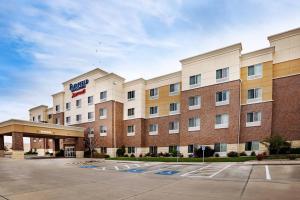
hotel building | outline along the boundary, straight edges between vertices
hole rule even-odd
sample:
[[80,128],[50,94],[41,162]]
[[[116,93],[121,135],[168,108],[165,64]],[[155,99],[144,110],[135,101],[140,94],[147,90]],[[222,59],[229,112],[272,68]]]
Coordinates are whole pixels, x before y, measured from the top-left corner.
[[[260,143],[263,139],[275,134],[281,135],[295,147],[300,147],[300,28],[267,37],[271,46],[250,53],[242,54],[242,45],[239,43],[181,60],[182,70],[148,80],[142,78],[127,82],[121,76],[98,69],[93,70],[64,82],[62,91],[52,95],[53,101],[53,107],[49,108],[43,105],[30,109],[30,121],[52,123],[63,125],[84,127],[86,139],[88,130],[93,130],[94,135],[92,139],[95,149],[99,152],[115,156],[117,148],[126,146],[126,153],[137,155],[149,153],[167,152],[177,149],[185,156],[192,154],[194,147],[201,145],[210,146],[222,156],[231,151],[245,152],[249,154],[253,151],[260,152],[266,151],[266,147]],[[41,154],[51,150],[51,140],[40,138],[31,138],[31,148],[35,149]],[[71,148],[75,145],[73,139],[65,139],[61,141],[61,148]]]

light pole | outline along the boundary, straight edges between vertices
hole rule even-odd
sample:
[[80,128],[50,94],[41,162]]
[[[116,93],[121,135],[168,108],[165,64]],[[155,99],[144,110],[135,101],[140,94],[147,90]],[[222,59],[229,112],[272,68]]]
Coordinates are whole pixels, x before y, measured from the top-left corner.
[[89,142],[90,152],[90,156],[92,159],[92,154],[93,150],[92,145],[92,139],[94,136],[94,132],[92,128],[88,128],[88,134]]

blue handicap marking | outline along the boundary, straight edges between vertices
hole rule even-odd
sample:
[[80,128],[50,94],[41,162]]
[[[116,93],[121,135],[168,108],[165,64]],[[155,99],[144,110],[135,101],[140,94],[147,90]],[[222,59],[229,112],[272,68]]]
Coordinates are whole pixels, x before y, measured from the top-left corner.
[[125,172],[136,173],[142,173],[146,170],[140,169],[130,169]]
[[96,168],[98,166],[90,165],[82,165],[84,166],[80,166],[80,168]]
[[180,171],[176,171],[166,170],[165,171],[161,171],[154,174],[165,175],[172,175],[177,173]]

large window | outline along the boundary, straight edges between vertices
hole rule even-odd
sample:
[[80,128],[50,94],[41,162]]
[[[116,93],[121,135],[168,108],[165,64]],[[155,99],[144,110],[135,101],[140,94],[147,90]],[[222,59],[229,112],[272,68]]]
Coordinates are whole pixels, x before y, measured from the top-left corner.
[[178,146],[176,145],[171,145],[173,146],[169,146],[169,153],[173,153],[174,151],[178,151]]
[[229,104],[229,91],[227,90],[222,91],[216,92],[216,106],[219,106]]
[[128,153],[130,154],[134,154],[135,152],[135,147],[128,147]]
[[201,106],[201,97],[199,96],[191,96],[193,97],[189,97],[189,110],[195,109],[199,109]]
[[135,114],[134,110],[135,112],[134,108],[129,108],[128,111],[128,117],[133,117]]
[[248,141],[250,142],[246,142],[245,145],[245,151],[258,151],[259,149],[259,142],[257,141]]
[[71,104],[72,103],[68,102],[66,104],[66,110],[70,110],[71,108]]
[[91,105],[93,104],[93,96],[89,96],[88,99],[88,104]]
[[158,133],[158,124],[150,124],[149,127],[149,135],[157,135]]
[[201,74],[197,74],[199,75],[194,75],[189,77],[189,85],[193,87],[194,86],[200,86],[201,84]]
[[261,101],[262,99],[262,89],[260,88],[256,88],[252,89],[249,89],[248,92],[248,98],[247,103],[251,103]]
[[229,118],[228,114],[219,114],[217,115],[216,116],[215,127],[216,129],[223,128],[228,128],[229,122]]
[[100,92],[100,101],[105,101],[107,98],[107,91],[104,91]]
[[198,117],[191,117],[193,118],[189,118],[188,123],[188,131],[193,131],[200,130],[200,118]]
[[60,105],[56,105],[55,108],[56,112],[60,112]]
[[179,121],[172,121],[170,122],[169,123],[169,133],[171,134],[180,132],[179,131]]
[[247,79],[249,80],[258,79],[256,78],[261,78],[262,76],[262,64],[255,64],[257,65],[248,66],[248,75]]
[[103,125],[101,125],[99,129],[100,129],[99,132],[100,132],[100,136],[107,136],[107,127]]
[[88,120],[92,120],[94,117],[94,113],[92,112],[88,112]]
[[76,115],[76,120],[77,122],[81,122],[81,117],[82,119],[81,114],[77,114],[79,115]]
[[79,108],[81,107],[81,99],[77,99],[79,100],[76,100],[76,107]]
[[127,135],[130,136],[131,136],[135,134],[135,126],[134,125],[131,125],[127,126]]
[[99,111],[100,119],[106,119],[107,117],[107,109],[105,108],[100,108]]
[[227,81],[229,78],[229,67],[225,68],[224,68],[216,70],[216,81],[219,82]]
[[248,112],[247,115],[246,127],[259,126],[261,125],[261,112]]
[[194,145],[192,144],[190,145],[188,145],[188,153],[194,153]]
[[135,91],[133,90],[134,91],[129,91],[127,94],[127,98],[128,100],[132,100],[135,99]]
[[69,116],[67,117],[66,118],[66,123],[69,124],[71,123],[71,117]]
[[170,84],[170,86],[169,91],[170,95],[174,95],[179,93],[180,89],[180,83],[173,83],[175,84]]
[[172,114],[178,114],[179,112],[179,103],[170,103],[169,109],[169,113]]
[[158,106],[152,106],[154,107],[150,107],[150,112],[149,110],[150,115],[157,115],[158,113]]
[[216,152],[227,152],[227,144],[221,143],[216,143],[214,146],[215,153]]
[[155,154],[156,156],[157,152],[157,146],[149,146],[149,153],[151,154]]
[[107,147],[100,147],[101,154],[107,154]]
[[151,99],[156,98],[158,97],[159,93],[159,92],[158,88],[152,88],[154,89],[150,89],[149,94]]

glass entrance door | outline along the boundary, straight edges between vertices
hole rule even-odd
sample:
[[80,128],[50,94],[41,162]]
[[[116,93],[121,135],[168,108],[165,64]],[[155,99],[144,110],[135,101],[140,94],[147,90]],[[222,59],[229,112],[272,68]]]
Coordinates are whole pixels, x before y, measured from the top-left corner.
[[65,146],[65,157],[69,158],[77,156],[75,154],[75,147],[73,146]]

